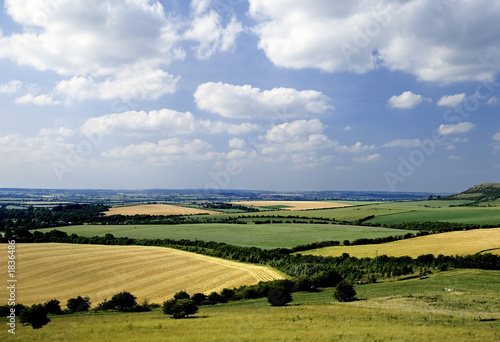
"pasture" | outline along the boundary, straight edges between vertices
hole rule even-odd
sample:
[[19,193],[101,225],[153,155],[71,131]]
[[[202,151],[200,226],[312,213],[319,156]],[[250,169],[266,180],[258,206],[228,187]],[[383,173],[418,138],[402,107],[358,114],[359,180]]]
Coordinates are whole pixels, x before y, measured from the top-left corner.
[[167,216],[172,215],[189,215],[210,214],[208,215],[221,214],[218,212],[201,209],[177,206],[176,205],[160,204],[146,204],[144,205],[123,206],[110,208],[109,211],[104,212],[106,216],[117,215],[131,216],[136,215],[163,215]]
[[[56,228],[69,234],[75,234],[88,237],[97,236],[103,236],[108,233],[112,234],[116,237],[124,237],[146,239],[172,239],[177,240],[184,239],[222,242],[245,247],[257,247],[267,249],[284,247],[289,248],[304,244],[329,240],[342,241],[346,239],[351,240],[362,238],[374,238],[405,234],[412,231],[377,227],[342,225],[320,224],[243,224],[201,223],[199,224],[162,225],[88,225],[61,227]],[[55,228],[44,228],[38,231],[47,232]]]
[[467,255],[479,253],[485,251],[489,253],[500,254],[500,228],[492,228],[490,229],[479,229],[464,231],[457,231],[424,236],[382,244],[328,247],[304,252],[301,254],[306,254],[322,256],[339,256],[345,253],[358,258],[367,257],[374,258],[378,252],[378,255],[398,256],[409,256],[414,258],[424,254],[445,255]]
[[[431,275],[427,280],[409,280],[397,282],[355,286],[361,301],[349,303],[338,303],[333,301],[331,289],[313,293],[295,293],[293,302],[285,307],[270,307],[265,299],[252,300],[200,307],[200,311],[191,319],[175,320],[167,317],[159,310],[142,313],[92,313],[63,316],[51,316],[52,322],[38,331],[17,324],[15,340],[24,341],[224,341],[429,341],[481,342],[498,340],[500,336],[500,325],[498,319],[498,298],[496,290],[498,271],[459,270]],[[453,294],[444,291],[444,287],[455,287],[457,291]],[[456,298],[463,298],[462,306]]]
[[352,205],[346,202],[342,203],[331,202],[323,201],[241,201],[239,202],[231,202],[232,204],[243,205],[268,209],[296,210],[304,210],[321,209],[332,208],[347,207]]
[[[235,262],[162,247],[85,245],[49,243],[26,244],[18,243],[16,247],[16,302],[28,305],[45,302],[55,298],[65,304],[67,299],[79,296],[89,296],[94,306],[117,293],[127,291],[138,297],[138,302],[148,299],[152,303],[161,303],[178,291],[185,290],[191,293],[201,292],[207,294],[214,291],[271,280],[284,278],[279,272],[267,267]],[[2,244],[0,261],[7,266],[7,244]],[[7,287],[1,286],[0,297],[7,298]],[[6,266],[2,272],[4,279],[8,279]]]

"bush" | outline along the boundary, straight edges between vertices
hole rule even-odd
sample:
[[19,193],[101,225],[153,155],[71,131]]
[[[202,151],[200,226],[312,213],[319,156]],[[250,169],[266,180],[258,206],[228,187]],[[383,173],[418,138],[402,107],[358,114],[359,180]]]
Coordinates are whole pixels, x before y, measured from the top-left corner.
[[341,302],[346,302],[353,301],[355,298],[356,292],[353,287],[350,283],[344,280],[343,280],[336,286],[334,292],[333,297],[337,300]]
[[190,295],[185,291],[180,291],[175,294],[173,298],[176,299],[190,299]]
[[44,305],[40,304],[37,304],[25,309],[21,312],[20,318],[20,322],[23,326],[27,326],[31,325],[33,329],[38,329],[49,323],[51,320],[47,316],[47,311]]
[[130,311],[137,307],[136,299],[137,298],[128,292],[122,292],[113,296],[111,300],[112,305],[119,311]]
[[190,316],[198,312],[198,307],[193,300],[189,299],[172,299],[163,303],[163,313],[169,315],[173,315],[171,316],[176,319],[183,318],[187,318],[189,314]]
[[196,293],[192,295],[191,298],[196,305],[201,305],[206,301],[207,297],[205,294],[201,293]]
[[90,309],[91,303],[89,297],[82,298],[81,296],[77,296],[79,297],[69,299],[67,302],[67,308],[70,313],[82,312],[86,312]]
[[44,306],[47,311],[48,312],[46,313],[58,315],[63,313],[62,312],[60,305],[60,301],[55,299],[54,299],[45,303]]
[[292,297],[291,293],[288,289],[282,288],[275,288],[277,289],[272,289],[269,293],[267,297],[268,301],[271,305],[272,306],[284,306],[288,303],[292,301]]

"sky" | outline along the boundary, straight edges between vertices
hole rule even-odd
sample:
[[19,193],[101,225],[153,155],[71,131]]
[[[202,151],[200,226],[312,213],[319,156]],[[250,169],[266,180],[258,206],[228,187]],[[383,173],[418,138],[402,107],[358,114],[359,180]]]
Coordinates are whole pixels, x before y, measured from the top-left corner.
[[241,189],[286,191],[329,190],[459,192],[482,182],[500,182],[500,1],[480,0],[437,1],[433,0],[161,0],[0,0],[0,187],[101,189]]

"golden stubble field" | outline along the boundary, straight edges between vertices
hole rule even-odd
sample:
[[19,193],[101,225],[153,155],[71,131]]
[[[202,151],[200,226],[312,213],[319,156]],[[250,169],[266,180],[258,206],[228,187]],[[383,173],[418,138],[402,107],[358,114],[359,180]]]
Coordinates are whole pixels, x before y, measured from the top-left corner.
[[161,204],[148,204],[146,205],[139,205],[118,207],[110,208],[109,211],[105,212],[105,216],[116,215],[132,216],[135,215],[188,215],[207,214],[212,215],[216,214],[220,214],[220,212],[213,211],[193,208],[183,207],[173,205]]
[[285,206],[280,209],[286,210],[302,210],[323,209],[336,208],[352,206],[353,205],[347,204],[330,202],[316,201],[243,201],[241,202],[232,202],[233,204],[246,205],[258,207],[264,207]]
[[495,254],[500,254],[500,228],[493,228],[489,229],[479,229],[464,231],[457,231],[430,235],[392,242],[383,244],[347,246],[328,247],[301,253],[323,256],[339,256],[345,253],[359,258],[366,257],[372,258],[378,255],[417,257],[424,254],[445,255],[469,255],[481,252],[487,252]]
[[[16,302],[27,305],[46,302],[52,299],[59,299],[64,309],[67,299],[79,296],[88,296],[94,306],[120,292],[127,291],[136,296],[139,303],[146,299],[151,303],[160,303],[171,298],[178,291],[184,290],[191,294],[198,292],[206,293],[246,285],[255,284],[259,282],[284,278],[279,272],[267,267],[234,262],[163,247],[88,245],[47,243],[28,244],[18,243],[16,247]],[[7,244],[1,244],[1,264],[7,265]],[[8,298],[6,285],[0,288],[0,298]],[[7,267],[2,271],[3,279],[7,279]]]

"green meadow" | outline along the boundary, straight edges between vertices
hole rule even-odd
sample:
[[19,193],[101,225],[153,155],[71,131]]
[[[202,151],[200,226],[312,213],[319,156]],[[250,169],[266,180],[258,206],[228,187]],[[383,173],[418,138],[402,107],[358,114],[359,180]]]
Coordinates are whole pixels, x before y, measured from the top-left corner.
[[[125,237],[143,239],[172,239],[177,240],[184,239],[222,242],[245,247],[257,247],[267,249],[284,247],[289,248],[300,245],[315,242],[331,240],[339,241],[363,238],[376,238],[397,235],[403,235],[411,231],[376,227],[324,224],[241,224],[202,223],[198,224],[162,225],[86,225],[62,227],[56,229],[72,234],[89,237],[96,236],[103,236],[109,233],[117,237]],[[47,232],[55,228],[45,228],[38,231]]]

